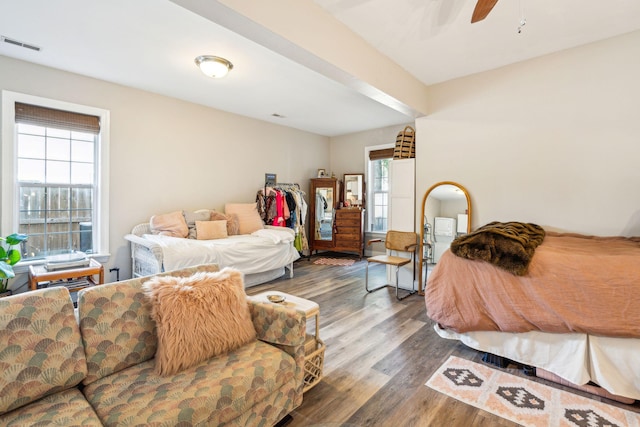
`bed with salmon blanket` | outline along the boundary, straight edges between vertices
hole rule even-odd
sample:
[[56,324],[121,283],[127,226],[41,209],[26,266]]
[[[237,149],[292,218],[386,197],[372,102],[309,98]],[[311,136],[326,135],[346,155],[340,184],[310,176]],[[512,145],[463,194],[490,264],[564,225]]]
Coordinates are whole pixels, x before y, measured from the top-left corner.
[[640,238],[604,237],[548,232],[534,224],[512,223],[492,223],[454,241],[429,276],[425,290],[425,299],[428,316],[436,322],[435,328],[440,336],[459,340],[471,347],[528,365],[545,369],[575,384],[596,383],[612,393],[640,400],[640,366],[632,358],[640,352]]

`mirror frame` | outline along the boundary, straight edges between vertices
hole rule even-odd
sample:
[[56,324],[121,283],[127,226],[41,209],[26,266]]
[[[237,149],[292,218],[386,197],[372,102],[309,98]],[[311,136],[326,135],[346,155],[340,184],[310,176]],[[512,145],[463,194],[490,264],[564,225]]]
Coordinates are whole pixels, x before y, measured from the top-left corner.
[[344,203],[347,199],[347,177],[354,176],[361,177],[361,184],[360,189],[361,199],[360,197],[361,203],[356,205],[352,205],[352,207],[359,207],[363,208],[367,204],[365,199],[366,195],[365,190],[365,173],[344,173],[343,176],[343,189],[342,200]]
[[[424,222],[426,202],[429,195],[436,187],[443,185],[451,185],[460,189],[464,194],[466,198],[468,211],[467,212],[468,217],[467,226],[467,233],[471,233],[472,213],[472,206],[469,194],[465,187],[456,182],[450,181],[442,181],[433,185],[427,190],[422,199],[421,220],[422,225],[420,231],[420,236],[419,269],[418,292],[420,295],[424,295],[423,282],[422,278],[424,246]],[[426,273],[425,275],[425,283],[426,281]]]

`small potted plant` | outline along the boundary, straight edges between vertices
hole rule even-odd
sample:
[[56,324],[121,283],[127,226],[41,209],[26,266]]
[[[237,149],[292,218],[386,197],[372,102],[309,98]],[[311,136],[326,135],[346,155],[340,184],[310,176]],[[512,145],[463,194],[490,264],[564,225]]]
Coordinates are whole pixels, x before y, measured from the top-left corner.
[[4,238],[0,237],[0,297],[11,295],[11,291],[8,287],[9,278],[10,279],[16,276],[12,267],[21,260],[21,252],[13,247],[28,239],[28,235],[15,233]]

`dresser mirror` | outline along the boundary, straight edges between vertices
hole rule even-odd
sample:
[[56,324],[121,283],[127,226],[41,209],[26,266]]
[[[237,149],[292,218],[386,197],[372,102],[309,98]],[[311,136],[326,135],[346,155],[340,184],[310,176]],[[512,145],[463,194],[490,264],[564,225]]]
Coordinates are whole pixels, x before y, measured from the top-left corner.
[[320,188],[316,188],[315,198],[316,202],[316,221],[315,238],[318,240],[332,240],[333,217],[334,189],[329,187],[322,187]]
[[310,210],[308,220],[310,237],[309,242],[310,254],[319,249],[330,250],[334,245],[335,211],[340,197],[339,184],[337,179],[333,178],[315,178],[311,179],[310,200]]
[[[432,186],[428,189],[423,198],[421,215],[422,225],[420,232],[421,252],[422,256],[419,257],[419,269],[421,273],[425,263],[436,264],[440,256],[449,246],[452,240],[462,234],[469,233],[471,229],[472,209],[470,196],[466,188],[456,182],[448,181],[443,181]],[[419,275],[419,293],[423,295],[422,274]]]
[[360,173],[349,173],[343,175],[344,189],[344,194],[343,194],[345,206],[363,206],[365,203],[365,199],[364,174]]
[[[364,254],[364,209],[359,205],[346,208],[339,208],[338,202],[342,200],[347,193],[342,187],[340,181],[334,178],[312,178],[311,182],[310,213],[308,220],[311,238],[309,240],[310,256],[319,250],[326,251],[345,252],[357,254],[361,259]],[[361,196],[354,199],[363,203],[364,184],[362,179],[353,181],[357,184],[361,183],[360,187],[352,187],[349,197],[355,197],[354,193]]]

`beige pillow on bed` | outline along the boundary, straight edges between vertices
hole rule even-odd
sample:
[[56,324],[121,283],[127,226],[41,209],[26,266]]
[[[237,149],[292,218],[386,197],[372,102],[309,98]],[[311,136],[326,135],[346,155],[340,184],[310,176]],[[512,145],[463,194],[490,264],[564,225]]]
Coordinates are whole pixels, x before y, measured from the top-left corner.
[[214,356],[232,351],[255,339],[256,335],[247,301],[242,273],[232,268],[225,268],[218,272],[199,272],[187,277],[161,276],[153,277],[143,284],[143,290],[151,305],[151,316],[157,325],[158,347],[155,357],[155,370],[157,374],[164,376],[172,375],[196,365]]
[[218,220],[214,221],[195,221],[196,231],[196,235],[198,240],[207,240],[220,239],[228,237],[227,232],[227,220]]
[[184,238],[188,236],[189,230],[182,211],[176,211],[167,214],[155,215],[150,218],[150,229],[152,234],[156,234]]
[[188,239],[197,239],[196,225],[196,221],[206,221],[210,220],[210,210],[201,210],[193,212],[183,211],[183,215],[187,224],[188,228]]
[[239,222],[239,234],[250,234],[253,232],[264,228],[264,224],[257,210],[256,203],[243,203],[239,204],[225,204],[225,213],[228,215],[237,215]]
[[239,222],[237,214],[232,214],[226,215],[222,213],[214,211],[211,211],[210,216],[210,220],[214,221],[219,220],[227,220],[227,232],[228,236],[236,235],[239,234]]

